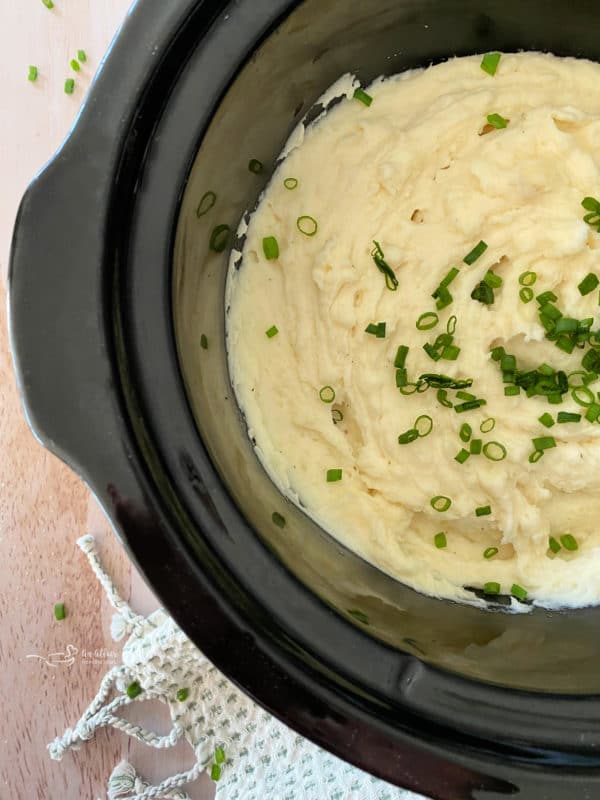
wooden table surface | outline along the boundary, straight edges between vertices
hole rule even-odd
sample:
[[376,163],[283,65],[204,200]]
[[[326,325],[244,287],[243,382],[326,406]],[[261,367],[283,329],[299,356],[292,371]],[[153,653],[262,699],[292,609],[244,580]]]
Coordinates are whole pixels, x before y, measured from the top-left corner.
[[[103,675],[115,662],[121,647],[112,641],[109,629],[112,612],[74,541],[87,531],[96,535],[101,555],[123,594],[140,613],[147,613],[158,605],[122,550],[94,499],[77,476],[41,447],[27,427],[17,393],[10,356],[6,324],[6,280],[11,232],[19,200],[28,182],[53,153],[67,133],[102,56],[128,8],[129,0],[55,0],[55,9],[47,10],[41,0],[2,0],[1,7],[3,42],[0,54],[0,273],[2,278],[0,288],[0,427],[0,699],[3,723],[0,735],[0,798],[14,800],[94,800],[105,795],[106,778],[121,758],[129,759],[147,780],[155,782],[194,763],[192,751],[182,743],[172,751],[149,750],[123,734],[102,731],[79,752],[67,754],[61,763],[49,760],[45,745],[78,719],[95,693]],[[62,650],[69,644],[86,651],[109,651],[96,659],[77,658],[72,666],[50,667],[27,655],[43,655]],[[166,707],[157,703],[136,705],[128,716],[164,732],[169,728]],[[209,800],[215,787],[205,776],[189,790],[192,800]],[[89,57],[78,76],[71,71],[68,64],[81,48]],[[53,604],[63,600],[69,613],[64,622],[54,621]],[[63,88],[66,77],[76,78],[75,94],[67,96]],[[28,65],[39,68],[37,83],[27,82]]]

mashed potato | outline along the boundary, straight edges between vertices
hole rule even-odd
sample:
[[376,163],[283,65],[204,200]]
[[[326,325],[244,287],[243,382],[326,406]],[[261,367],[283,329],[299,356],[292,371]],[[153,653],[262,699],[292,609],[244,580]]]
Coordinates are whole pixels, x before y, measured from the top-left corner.
[[512,595],[514,608],[525,598],[547,607],[588,605],[600,601],[600,425],[596,416],[600,351],[593,332],[599,329],[600,227],[582,200],[600,196],[600,66],[587,61],[524,53],[501,56],[495,75],[481,69],[482,56],[463,58],[375,82],[355,99],[356,80],[345,76],[327,95],[344,97],[311,125],[298,128],[247,226],[242,251],[232,253],[228,287],[227,339],[232,382],[260,460],[276,484],[337,539],[386,572],[423,593],[454,599],[475,600],[472,588]]

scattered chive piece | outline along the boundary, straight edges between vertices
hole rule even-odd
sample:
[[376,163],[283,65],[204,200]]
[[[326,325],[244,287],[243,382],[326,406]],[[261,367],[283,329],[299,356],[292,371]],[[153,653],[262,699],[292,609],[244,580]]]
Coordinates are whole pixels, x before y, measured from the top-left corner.
[[507,119],[496,113],[494,113],[487,116],[487,122],[495,128],[498,129],[502,129],[507,127],[509,121]]
[[468,392],[463,391],[461,390],[462,391],[457,391],[456,395],[457,399],[462,399],[460,400],[468,401],[475,400],[476,396]]
[[448,408],[452,408],[453,404],[447,398],[448,393],[446,389],[441,388],[437,390],[436,397],[437,401],[443,406]]
[[469,450],[462,448],[457,454],[454,458],[458,463],[463,464],[469,458],[471,454]]
[[574,551],[578,550],[578,544],[574,536],[570,534],[564,534],[560,536],[560,542],[565,549],[569,551]]
[[557,553],[560,551],[561,547],[560,543],[558,541],[555,537],[550,536],[549,539],[549,548],[553,553]]
[[459,433],[460,438],[463,442],[467,442],[470,440],[472,433],[472,429],[470,425],[466,423],[462,423]]
[[433,345],[429,343],[423,344],[423,348],[428,355],[432,360],[437,361],[441,359],[441,354],[437,348]]
[[515,385],[504,386],[504,395],[507,396],[515,396],[520,394],[520,387]]
[[189,694],[189,689],[187,688],[181,688],[183,689],[179,689],[176,693],[176,697],[179,702],[183,702],[188,698]]
[[416,418],[414,425],[414,429],[417,430],[419,437],[423,438],[427,436],[431,433],[433,426],[433,422],[432,418],[428,415],[421,415]]
[[380,322],[378,323],[371,323],[365,328],[365,332],[366,332],[379,338],[385,338],[386,330],[386,322]]
[[418,319],[416,323],[416,328],[419,330],[430,330],[438,324],[439,320],[438,315],[434,312],[424,312]]
[[217,197],[214,191],[207,191],[202,197],[198,206],[196,212],[197,217],[199,218],[208,212],[215,204]]
[[482,281],[476,285],[471,293],[471,298],[480,302],[485,305],[490,305],[494,303],[494,294],[493,289],[486,281]]
[[403,445],[411,443],[419,438],[419,431],[415,428],[411,428],[398,436],[398,443]]
[[354,618],[358,621],[365,625],[369,625],[369,617],[363,612],[357,609],[351,609],[353,610],[347,609],[348,613]]
[[253,158],[248,161],[248,170],[254,174],[260,174],[263,170],[264,166],[262,162],[257,159]]
[[556,442],[553,436],[547,436],[545,437],[540,437],[532,439],[532,442],[535,449],[541,451],[552,448],[556,447]]
[[478,399],[469,401],[453,406],[456,413],[461,413],[478,408],[486,404],[487,401],[484,399]]
[[208,339],[206,335],[202,334],[200,338],[200,345],[202,349],[207,350],[208,348]]
[[375,264],[379,270],[385,277],[386,287],[392,291],[396,291],[398,287],[398,280],[393,270],[385,260],[384,254],[379,242],[373,239],[374,248],[371,252],[371,256]]
[[585,407],[589,407],[594,401],[594,393],[586,386],[578,386],[572,389],[571,395],[574,401],[579,405]]
[[544,450],[535,450],[529,455],[528,459],[530,463],[536,463],[541,459],[544,454]]
[[278,330],[277,326],[274,325],[267,329],[265,333],[268,338],[272,338],[277,335],[279,331]]
[[488,560],[494,557],[499,551],[497,547],[489,547],[484,550],[483,555],[484,559]]
[[513,584],[511,588],[511,595],[517,599],[523,601],[527,598],[528,592],[524,588],[517,584]]
[[482,70],[491,76],[495,76],[501,57],[501,53],[496,52],[494,53],[488,53],[483,56],[480,66]]
[[600,201],[599,201],[592,197],[585,197],[581,204],[589,213],[584,216],[584,221],[596,229],[600,233]]
[[419,390],[419,384],[415,382],[409,382],[404,386],[400,388],[400,393],[406,396],[412,395]]
[[588,273],[588,275],[578,284],[578,288],[581,295],[584,296],[590,293],[595,289],[596,289],[600,282],[599,278],[593,273]]
[[275,511],[272,514],[272,521],[276,526],[280,528],[284,528],[286,524],[285,518],[279,513]]
[[482,239],[463,259],[463,262],[467,264],[467,265],[471,265],[484,253],[488,246]]
[[451,498],[444,496],[434,496],[430,501],[430,505],[437,511],[441,513],[447,511],[450,507],[452,503]]
[[54,606],[54,615],[56,620],[61,621],[65,619],[66,615],[64,603],[56,603]]
[[593,348],[588,350],[581,362],[583,367],[587,370],[593,372],[600,372],[600,350]]
[[600,404],[596,403],[597,402],[592,402],[587,408],[585,416],[586,420],[590,422],[596,422],[600,416]]
[[283,181],[285,188],[289,190],[293,190],[297,188],[298,184],[298,179],[297,179],[293,177],[288,177]]
[[279,247],[277,239],[273,236],[263,237],[263,251],[265,256],[267,260],[273,260],[279,258]]
[[71,67],[74,71],[79,72],[81,68],[78,60],[74,59],[73,58],[70,62]]
[[487,505],[488,506],[477,507],[475,510],[475,514],[477,517],[491,515],[492,511],[491,506]]
[[332,469],[328,469],[326,473],[326,482],[339,482],[342,478],[342,472],[343,472],[341,468],[336,468]]
[[54,2],[51,0],[42,0],[42,2],[47,9],[53,9],[54,7]]
[[141,694],[143,690],[138,681],[134,681],[126,688],[126,693],[130,699],[133,699]]
[[31,65],[29,66],[28,75],[28,79],[30,82],[34,82],[37,80],[38,76],[38,70],[37,66]]
[[223,748],[220,747],[215,749],[215,761],[217,764],[221,764],[225,762],[225,753]]
[[457,318],[454,314],[448,320],[446,328],[448,334],[452,335],[454,334],[456,330]]
[[500,361],[506,354],[504,348],[500,346],[493,348],[490,352],[491,356],[494,361]]
[[332,412],[332,419],[334,424],[338,424],[339,422],[343,421],[343,414],[341,410],[337,409],[333,409]]
[[526,287],[529,287],[534,285],[537,279],[537,273],[530,271],[526,271],[521,273],[518,279],[519,284]]
[[408,377],[406,368],[396,368],[396,387],[399,388],[405,387],[408,383]]
[[546,412],[546,413],[542,414],[538,419],[541,424],[550,429],[555,423],[554,419],[550,414]]
[[500,584],[497,582],[485,582],[483,589],[484,593],[490,595],[495,595],[500,594]]
[[445,532],[438,532],[434,537],[434,544],[436,548],[441,549],[445,548],[447,545],[447,540]]
[[470,443],[470,453],[473,455],[477,455],[481,454],[482,450],[482,439],[472,439]]
[[218,782],[221,776],[221,768],[217,763],[213,763],[211,770],[211,778],[214,782]]
[[224,251],[228,245],[230,234],[230,227],[226,224],[219,224],[213,230],[209,242],[209,248],[215,252],[220,253]]
[[353,94],[353,98],[364,104],[365,106],[369,107],[374,99],[361,88],[356,88]]
[[409,347],[404,345],[400,345],[397,349],[396,355],[394,361],[394,367],[399,368],[404,368],[405,366],[406,358],[409,351]]
[[532,301],[534,296],[533,290],[529,287],[522,287],[519,292],[519,297],[523,303],[528,303]]
[[70,78],[65,81],[64,88],[64,92],[67,94],[73,94],[75,85],[75,81],[71,78]]
[[442,374],[430,373],[425,373],[420,376],[419,380],[427,384],[433,388],[458,389],[469,388],[473,382],[473,378],[461,379],[455,379]]
[[576,413],[564,412],[559,412],[557,416],[557,423],[581,422],[581,414]]
[[335,390],[331,386],[327,385],[322,387],[319,391],[319,396],[322,402],[327,403],[331,403],[335,398]]
[[457,359],[459,354],[460,354],[461,348],[457,346],[453,345],[449,345],[444,347],[441,353],[441,359],[453,361]]
[[484,282],[492,288],[500,288],[503,284],[503,279],[492,271],[488,270],[484,277]]
[[85,63],[87,60],[87,55],[85,50],[81,49],[80,48],[77,52],[77,57],[80,63]]
[[554,302],[559,298],[551,291],[546,291],[537,296],[536,299],[540,306],[544,306],[548,303]]
[[488,418],[481,423],[480,428],[481,433],[489,433],[494,429],[495,425],[495,418]]
[[298,230],[305,235],[311,237],[317,233],[318,229],[318,224],[316,220],[312,217],[308,215],[303,215],[298,217],[296,223]]
[[490,461],[501,461],[505,459],[507,454],[506,447],[500,443],[495,441],[489,441],[483,447],[483,453]]

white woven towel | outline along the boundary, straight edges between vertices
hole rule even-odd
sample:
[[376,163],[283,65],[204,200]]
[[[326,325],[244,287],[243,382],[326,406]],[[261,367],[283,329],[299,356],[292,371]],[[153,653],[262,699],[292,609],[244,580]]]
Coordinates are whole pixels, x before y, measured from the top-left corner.
[[[49,745],[50,757],[60,761],[68,749],[76,749],[104,726],[114,727],[152,747],[161,748],[173,746],[181,737],[187,741],[195,753],[196,763],[190,771],[167,778],[156,786],[148,785],[128,762],[122,760],[108,780],[107,795],[109,800],[190,799],[184,788],[206,770],[217,780],[216,800],[420,800],[421,796],[396,788],[353,767],[322,750],[288,728],[246,697],[204,657],[169,616],[161,608],[146,618],[136,615],[120,597],[97,555],[93,537],[85,536],[78,541],[117,612],[110,630],[117,641],[130,634],[122,650],[122,664],[111,669],[102,682],[98,694],[78,723]],[[162,736],[126,721],[116,713],[123,706],[149,699],[160,699],[169,706],[173,729],[168,735]],[[137,683],[142,691],[132,699],[131,685]],[[184,689],[185,699],[179,700],[176,693]]]

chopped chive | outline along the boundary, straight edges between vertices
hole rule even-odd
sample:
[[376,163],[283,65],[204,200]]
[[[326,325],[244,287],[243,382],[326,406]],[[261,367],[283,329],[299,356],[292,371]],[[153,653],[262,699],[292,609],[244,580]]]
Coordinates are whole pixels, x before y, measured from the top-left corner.
[[64,603],[56,603],[54,606],[54,614],[56,621],[60,621],[64,620],[66,616],[65,607]]
[[491,356],[494,361],[500,361],[506,355],[504,348],[500,346],[492,348],[490,352]]
[[480,431],[483,433],[487,433],[491,432],[494,428],[496,423],[495,418],[488,418],[482,422],[480,426]]
[[396,368],[396,387],[399,388],[405,387],[408,383],[408,377],[406,368]]
[[596,348],[590,348],[585,355],[582,360],[582,366],[587,370],[591,372],[600,372],[600,350]]
[[541,424],[550,429],[555,423],[554,419],[549,413],[545,412],[545,413],[541,415],[538,419]]
[[353,94],[353,98],[364,104],[365,106],[369,107],[374,99],[361,88],[356,88]]
[[285,188],[289,190],[293,190],[297,188],[298,184],[299,183],[297,178],[293,177],[287,177],[283,182]]
[[273,260],[279,258],[279,247],[277,239],[273,236],[267,236],[269,237],[264,237],[262,241],[263,245],[263,251],[265,256],[267,260]]
[[578,331],[579,321],[576,319],[563,316],[557,320],[554,330],[557,333],[575,333]]
[[483,447],[483,453],[490,461],[501,461],[505,459],[507,454],[506,447],[501,443],[494,441],[489,441]]
[[574,551],[578,550],[578,545],[577,541],[573,535],[569,534],[564,534],[560,536],[560,543],[566,550],[570,551]]
[[437,347],[429,343],[423,344],[423,348],[428,355],[432,360],[437,361],[441,359],[441,354]]
[[494,303],[494,294],[493,289],[489,284],[482,280],[480,283],[476,285],[471,293],[471,298],[480,302],[485,305],[490,305]]
[[499,551],[497,547],[489,547],[484,550],[483,555],[484,559],[488,560],[492,558],[496,555],[497,555]]
[[457,318],[454,314],[448,320],[446,328],[448,334],[452,335],[454,334],[456,330]]
[[532,301],[534,296],[534,291],[529,287],[523,287],[519,292],[519,297],[523,303],[528,303]]
[[81,68],[80,65],[79,61],[75,59],[73,59],[69,62],[71,67],[74,71],[79,72]]
[[207,191],[202,197],[198,206],[196,212],[197,217],[199,218],[208,212],[215,204],[217,197],[216,193],[213,191]]
[[511,595],[520,601],[524,601],[528,596],[528,592],[524,588],[517,584],[513,584],[511,588]]
[[445,308],[450,305],[453,301],[453,297],[449,291],[446,287],[439,287],[434,294],[436,295],[436,306],[437,310],[441,310]]
[[439,320],[438,315],[434,312],[424,312],[418,319],[416,323],[416,328],[419,330],[430,330],[438,324]]
[[600,202],[592,197],[585,197],[581,204],[589,213],[583,217],[584,221],[599,232],[600,232]]
[[277,326],[274,325],[267,329],[265,333],[268,338],[272,338],[277,335],[279,331],[278,330]]
[[413,394],[417,392],[419,388],[419,384],[415,382],[409,382],[404,386],[399,388],[402,395],[408,396]]
[[468,392],[463,391],[461,390],[462,391],[457,391],[456,394],[457,399],[460,399],[466,401],[471,401],[476,399],[476,396]]
[[541,459],[544,454],[544,450],[535,450],[529,455],[528,459],[530,463],[536,463]]
[[200,345],[202,349],[207,350],[208,348],[208,339],[206,335],[202,334],[200,338]]
[[537,273],[532,271],[525,271],[519,275],[518,281],[520,285],[525,287],[529,287],[534,285],[537,279]]
[[507,396],[515,396],[520,394],[520,387],[515,385],[504,386],[504,395]]
[[318,228],[318,224],[316,220],[312,217],[308,215],[303,215],[298,217],[296,223],[298,230],[305,235],[310,237],[314,236],[317,232]]
[[477,507],[475,510],[475,514],[477,517],[491,515],[492,511],[491,506],[487,505],[488,506]]
[[487,122],[495,128],[498,129],[502,129],[507,127],[509,120],[496,113],[494,113],[487,116]]
[[257,159],[253,158],[248,161],[248,170],[254,174],[260,174],[263,170],[264,166],[262,162]]
[[553,553],[557,553],[560,551],[561,547],[560,543],[558,541],[555,537],[551,536],[549,538],[549,548]]
[[557,295],[550,291],[546,291],[537,296],[536,299],[540,306],[544,306],[548,303],[552,303],[558,300]]
[[42,2],[47,9],[52,9],[54,8],[54,4],[53,0],[42,0]]
[[276,511],[272,513],[272,521],[276,526],[280,528],[284,528],[286,524],[286,518]]
[[586,386],[578,386],[572,389],[571,395],[574,401],[579,405],[585,407],[589,407],[594,401],[594,393]]
[[126,693],[130,699],[133,699],[140,695],[143,691],[141,686],[138,681],[134,681],[130,683],[126,689]]
[[503,284],[503,279],[492,271],[488,270],[485,275],[483,281],[489,286],[493,289],[496,288],[500,288]]
[[581,422],[581,414],[576,413],[564,412],[559,412],[557,416],[557,423]]
[[416,418],[414,425],[414,429],[417,430],[419,437],[423,438],[427,436],[431,433],[433,426],[433,422],[432,418],[428,415],[421,415]]
[[436,548],[441,549],[445,548],[447,545],[447,540],[445,532],[438,532],[434,537],[434,544]]
[[453,404],[447,398],[448,390],[441,388],[437,390],[436,397],[437,401],[443,406],[448,408],[452,408]]
[[486,582],[483,587],[484,593],[488,595],[495,595],[500,594],[501,588],[499,582]]
[[212,767],[211,768],[211,778],[214,782],[218,782],[221,776],[221,768],[217,763],[213,763]]
[[386,322],[380,322],[378,323],[371,323],[365,328],[365,332],[366,332],[379,338],[385,338],[386,330]]
[[501,57],[501,53],[496,52],[494,53],[488,53],[483,56],[480,66],[482,70],[491,76],[495,76]]
[[224,251],[228,245],[230,234],[230,227],[226,224],[219,224],[213,230],[209,242],[209,248],[215,252],[220,253]]
[[326,482],[339,482],[342,478],[342,472],[343,472],[341,468],[336,468],[332,469],[328,469],[326,473]]
[[469,450],[462,448],[457,454],[454,458],[458,463],[462,464],[469,458],[471,454]]
[[87,55],[85,50],[81,49],[80,48],[77,52],[77,57],[80,63],[84,63],[87,62]]
[[447,511],[450,507],[452,503],[451,499],[446,496],[436,496],[430,499],[430,505],[437,511],[441,513]]
[[322,387],[319,391],[319,396],[322,402],[326,403],[330,403],[334,401],[336,395],[334,390],[331,386],[327,385]]
[[379,270],[385,277],[386,287],[392,291],[396,291],[398,287],[398,280],[393,270],[385,260],[384,254],[379,242],[373,240],[374,248],[371,252],[371,256],[375,264]]
[[333,408],[335,409],[332,409],[332,419],[334,424],[337,424],[343,421],[343,413],[341,410],[337,409]]
[[73,94],[75,86],[75,82],[73,78],[69,78],[65,81],[64,88],[64,92],[69,95]]
[[404,345],[400,345],[397,349],[396,355],[394,361],[394,367],[399,368],[404,368],[407,356],[409,351],[409,347]]
[[472,430],[471,426],[467,423],[463,423],[460,428],[459,435],[460,439],[464,442],[468,442],[472,435]]
[[411,443],[419,438],[419,431],[415,428],[411,428],[398,436],[398,443],[402,445]]
[[357,609],[347,609],[347,612],[355,619],[365,625],[369,625],[369,617],[363,612]]
[[30,82],[34,82],[37,80],[38,76],[38,69],[35,65],[30,65],[28,71],[28,79]]
[[553,436],[545,436],[532,439],[533,447],[534,445],[535,450],[544,451],[544,450],[556,447],[556,442]]
[[483,240],[480,240],[478,244],[463,258],[463,262],[467,264],[467,265],[471,265],[477,261],[481,255],[485,252],[488,246]]
[[457,276],[460,272],[460,268],[452,267],[440,283],[440,287],[446,288]]
[[453,406],[456,413],[461,413],[478,408],[486,404],[487,401],[484,399],[479,399],[475,400],[469,401]]
[[188,698],[189,694],[189,689],[187,688],[180,688],[176,693],[176,697],[179,702],[183,702]]
[[593,273],[588,273],[588,275],[578,284],[578,288],[581,295],[584,296],[590,293],[595,289],[596,289],[600,282],[600,279]]
[[419,380],[424,382],[433,388],[459,389],[468,388],[473,384],[473,378],[461,379],[455,379],[442,374],[432,373],[425,373],[420,376]]
[[441,353],[441,359],[453,361],[457,359],[459,354],[460,354],[461,348],[457,346],[453,345],[448,346],[444,347]]
[[589,422],[596,422],[600,416],[600,404],[593,402],[587,407],[585,417]]
[[470,443],[470,453],[473,455],[477,455],[481,454],[482,450],[482,439],[472,439]]

